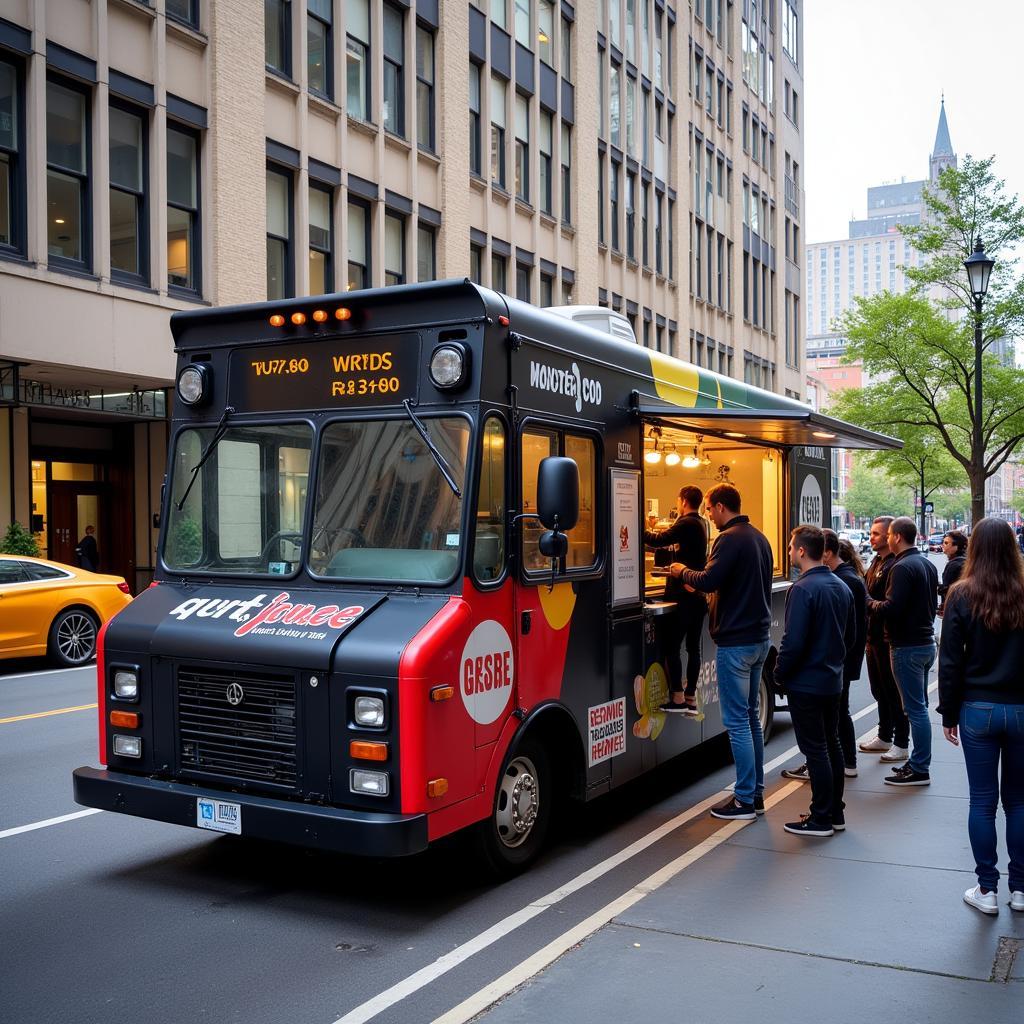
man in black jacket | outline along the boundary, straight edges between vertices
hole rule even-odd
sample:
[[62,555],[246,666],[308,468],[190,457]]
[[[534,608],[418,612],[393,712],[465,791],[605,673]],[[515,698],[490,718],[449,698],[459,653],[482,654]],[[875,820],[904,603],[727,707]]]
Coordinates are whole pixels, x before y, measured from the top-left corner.
[[769,651],[773,557],[768,539],[741,512],[740,492],[731,484],[719,484],[705,495],[705,512],[720,532],[714,542],[706,567],[702,571],[674,562],[669,568],[671,574],[698,591],[709,594],[709,632],[716,645],[716,668],[723,723],[728,731],[737,773],[734,796],[710,812],[717,818],[748,820],[763,812],[764,769],[763,737],[758,711],[762,670]]
[[961,576],[966,562],[966,554],[968,538],[961,530],[951,530],[944,535],[942,541],[942,549],[947,558],[947,562],[943,569],[941,581],[938,588],[938,594],[942,601],[938,611],[940,617],[944,615],[946,596],[950,588]]
[[844,760],[838,733],[838,716],[846,653],[854,646],[856,625],[852,597],[848,588],[823,563],[825,537],[820,527],[802,524],[792,531],[789,547],[791,563],[802,573],[787,593],[784,631],[775,668],[775,680],[784,688],[798,745],[806,759],[812,792],[809,814],[784,825],[785,831],[802,836],[826,837],[845,829],[844,804]]
[[892,670],[910,723],[913,746],[909,760],[884,779],[885,784],[902,787],[930,785],[931,731],[927,701],[927,679],[936,654],[933,624],[937,608],[938,573],[930,560],[916,548],[917,527],[910,517],[897,517],[889,526],[888,541],[895,558],[888,575],[885,598],[881,600],[869,600],[869,610],[884,623],[885,638],[890,648]]
[[[686,586],[676,577],[670,575],[666,578],[665,599],[676,604],[674,612],[659,617],[657,623],[662,648],[666,655],[671,698],[661,706],[660,711],[697,715],[696,690],[702,659],[702,637],[707,607],[704,595]],[[677,501],[677,519],[664,531],[644,531],[644,544],[655,549],[673,547],[678,560],[688,566],[703,570],[707,560],[708,529],[699,514],[704,495],[698,487],[690,485],[681,488]],[[686,681],[684,690],[680,651],[684,640],[687,653]]]

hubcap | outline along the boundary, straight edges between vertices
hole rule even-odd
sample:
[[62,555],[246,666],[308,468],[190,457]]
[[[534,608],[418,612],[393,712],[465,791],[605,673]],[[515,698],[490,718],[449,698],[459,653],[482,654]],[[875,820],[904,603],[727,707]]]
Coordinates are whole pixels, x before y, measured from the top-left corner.
[[71,613],[62,620],[57,630],[57,646],[62,656],[69,662],[77,663],[87,661],[94,652],[96,636],[95,626],[91,618],[83,613]]
[[495,822],[498,835],[504,845],[511,848],[519,847],[528,837],[536,821],[540,797],[536,768],[529,758],[520,756],[513,759],[507,767],[500,786],[495,815]]
[[771,698],[766,682],[762,679],[760,683],[758,715],[762,733],[766,730],[768,718],[768,702]]

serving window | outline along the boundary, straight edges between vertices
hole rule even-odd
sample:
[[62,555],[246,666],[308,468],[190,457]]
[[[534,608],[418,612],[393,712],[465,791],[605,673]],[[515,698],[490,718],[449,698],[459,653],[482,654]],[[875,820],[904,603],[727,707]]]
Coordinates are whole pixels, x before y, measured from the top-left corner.
[[[675,521],[679,489],[689,485],[698,487],[703,495],[720,483],[731,483],[741,494],[741,513],[768,538],[772,551],[774,576],[782,577],[785,551],[783,504],[783,456],[780,450],[729,439],[709,436],[664,425],[644,424],[644,469],[645,529],[663,531]],[[654,551],[644,551],[645,588],[662,589],[663,578],[651,575],[655,566]],[[714,524],[707,521],[711,543],[717,535]]]

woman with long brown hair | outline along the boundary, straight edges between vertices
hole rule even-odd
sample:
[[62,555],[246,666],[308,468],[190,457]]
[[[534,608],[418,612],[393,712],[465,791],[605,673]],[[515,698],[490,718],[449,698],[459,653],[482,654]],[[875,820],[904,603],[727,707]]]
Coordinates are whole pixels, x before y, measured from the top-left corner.
[[1024,562],[1010,524],[996,518],[978,521],[970,537],[963,574],[947,593],[940,644],[939,693],[944,735],[950,743],[963,746],[970,791],[968,830],[976,865],[978,885],[964,892],[964,902],[987,914],[998,914],[997,890],[999,879],[995,819],[1001,791],[1009,855],[1008,876],[1011,909],[1024,912]]

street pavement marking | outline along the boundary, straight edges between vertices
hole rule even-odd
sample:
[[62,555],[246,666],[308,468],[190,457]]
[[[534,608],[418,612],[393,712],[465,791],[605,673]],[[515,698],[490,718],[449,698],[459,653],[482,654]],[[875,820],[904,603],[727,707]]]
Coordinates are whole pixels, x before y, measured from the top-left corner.
[[[727,824],[701,842],[652,874],[628,891],[562,934],[502,976],[435,1020],[432,1024],[464,1024],[508,993],[548,966],[566,952],[712,851],[752,822],[748,821],[735,821]],[[802,787],[801,782],[790,782],[765,800],[765,808],[771,808]]]
[[70,672],[96,671],[96,665],[93,663],[88,665],[58,669],[36,671],[21,673],[12,673],[8,675],[0,674],[0,683],[10,679],[25,678]]
[[84,705],[64,708],[29,714],[24,715],[0,718],[0,724],[7,724],[22,721],[87,710],[97,709],[98,703],[92,703]]
[[0,839],[8,838],[13,836],[95,814],[102,813],[101,809],[91,808],[46,820],[9,829],[0,832]]

